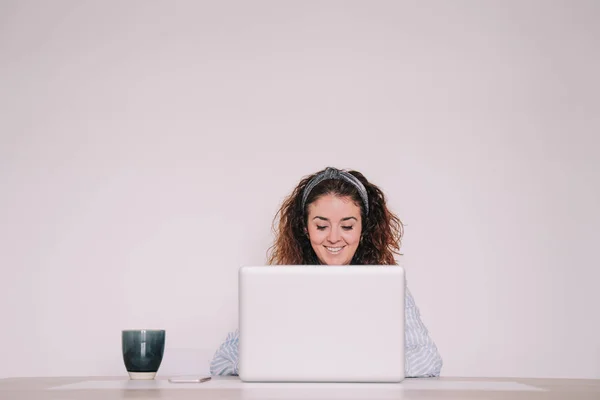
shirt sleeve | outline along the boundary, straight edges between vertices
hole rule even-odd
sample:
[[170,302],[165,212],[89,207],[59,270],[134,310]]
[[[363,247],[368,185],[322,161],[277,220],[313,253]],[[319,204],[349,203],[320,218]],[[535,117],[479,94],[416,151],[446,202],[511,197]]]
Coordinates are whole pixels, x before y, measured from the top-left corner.
[[210,373],[212,376],[221,375],[238,375],[238,370],[239,352],[238,348],[239,342],[239,330],[237,330],[228,334],[225,341],[217,350],[210,364]]
[[408,288],[406,288],[405,301],[405,373],[406,377],[432,377],[439,376],[443,363],[442,359],[435,344],[429,335],[428,331],[420,318],[420,313]]

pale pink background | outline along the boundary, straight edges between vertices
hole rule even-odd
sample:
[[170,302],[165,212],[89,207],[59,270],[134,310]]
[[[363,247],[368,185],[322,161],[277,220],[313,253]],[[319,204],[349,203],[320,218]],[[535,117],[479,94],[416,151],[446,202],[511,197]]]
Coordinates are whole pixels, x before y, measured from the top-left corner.
[[142,327],[168,329],[168,347],[161,374],[204,370],[216,347],[237,324],[237,268],[244,264],[262,264],[272,238],[269,225],[280,203],[301,177],[329,165],[357,169],[385,190],[391,205],[407,225],[404,249],[409,284],[445,361],[444,376],[600,377],[600,273],[598,267],[600,104],[600,2],[594,1],[156,1],[0,1],[0,376],[65,375],[124,375],[120,351],[120,329]]

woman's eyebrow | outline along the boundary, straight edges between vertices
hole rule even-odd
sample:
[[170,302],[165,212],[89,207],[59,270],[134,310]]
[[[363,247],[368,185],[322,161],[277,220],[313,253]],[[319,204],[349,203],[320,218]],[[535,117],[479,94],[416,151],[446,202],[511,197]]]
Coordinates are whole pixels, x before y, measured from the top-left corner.
[[[347,221],[353,219],[356,221],[357,221],[357,218],[352,216],[348,217],[346,217],[341,219],[340,221],[342,222]],[[326,221],[330,222],[329,221],[329,219],[321,216],[316,216],[312,219],[318,219]]]

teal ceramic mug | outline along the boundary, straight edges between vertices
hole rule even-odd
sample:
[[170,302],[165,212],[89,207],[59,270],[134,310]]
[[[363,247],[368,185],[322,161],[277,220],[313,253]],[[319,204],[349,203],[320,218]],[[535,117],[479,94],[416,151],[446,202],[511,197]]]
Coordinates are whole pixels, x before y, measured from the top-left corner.
[[154,379],[162,361],[165,345],[165,340],[166,334],[165,330],[150,330],[143,329],[139,330],[122,330],[122,352],[125,365],[131,379]]

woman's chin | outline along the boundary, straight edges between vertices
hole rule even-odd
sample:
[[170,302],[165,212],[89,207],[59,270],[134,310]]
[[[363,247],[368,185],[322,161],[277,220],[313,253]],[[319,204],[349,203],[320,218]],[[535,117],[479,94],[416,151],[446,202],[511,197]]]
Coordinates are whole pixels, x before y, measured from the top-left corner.
[[324,256],[321,262],[326,265],[344,265],[349,264],[349,260],[346,260],[345,257],[340,257],[340,255],[334,255],[336,256],[331,255],[327,254],[329,255]]

